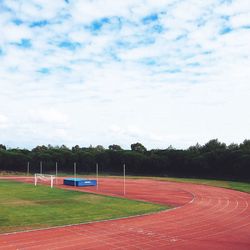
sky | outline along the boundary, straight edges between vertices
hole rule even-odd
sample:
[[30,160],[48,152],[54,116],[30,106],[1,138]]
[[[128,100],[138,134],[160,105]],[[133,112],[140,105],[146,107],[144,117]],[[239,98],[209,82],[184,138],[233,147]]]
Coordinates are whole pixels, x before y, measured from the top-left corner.
[[0,0],[0,143],[9,147],[32,148],[38,145],[79,145],[83,147],[102,145],[107,148],[110,144],[116,144],[128,149],[132,143],[140,142],[147,148],[166,148],[170,145],[176,148],[186,148],[197,143],[203,144],[214,138],[226,143],[239,143],[250,137],[250,0],[77,0],[27,0],[23,1],[7,0]]

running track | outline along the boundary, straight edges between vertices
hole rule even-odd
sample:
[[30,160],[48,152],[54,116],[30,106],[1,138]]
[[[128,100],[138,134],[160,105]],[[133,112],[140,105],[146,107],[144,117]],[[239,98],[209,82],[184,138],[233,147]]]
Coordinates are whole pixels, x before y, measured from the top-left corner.
[[[125,249],[224,249],[250,249],[250,194],[226,189],[201,185],[157,181],[153,180],[127,180],[126,193],[127,198],[153,202],[161,204],[173,204],[176,208],[158,213],[154,214],[130,218],[70,226],[10,234],[0,235],[0,250],[18,249],[22,250],[41,249]],[[122,196],[122,181],[118,179],[101,179],[100,184],[99,193],[117,196]],[[85,191],[96,192],[95,187],[89,188],[77,188]],[[64,188],[60,183],[59,187]]]

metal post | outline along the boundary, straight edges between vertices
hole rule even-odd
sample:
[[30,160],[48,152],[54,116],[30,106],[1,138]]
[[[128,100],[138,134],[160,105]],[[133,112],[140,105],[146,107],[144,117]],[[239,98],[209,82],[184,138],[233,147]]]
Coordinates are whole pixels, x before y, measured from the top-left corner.
[[123,165],[123,172],[124,176],[123,189],[124,197],[126,194],[126,167],[124,163]]
[[76,188],[76,162],[74,162],[74,185]]
[[53,188],[53,179],[52,174],[50,177],[51,181],[50,179],[51,183],[51,188]]
[[56,161],[55,172],[55,176],[56,184],[57,186],[57,179],[58,169],[58,165]]
[[96,177],[97,183],[96,187],[98,191],[99,185],[99,179],[98,181],[99,177],[99,172],[98,167],[98,163],[96,163]]

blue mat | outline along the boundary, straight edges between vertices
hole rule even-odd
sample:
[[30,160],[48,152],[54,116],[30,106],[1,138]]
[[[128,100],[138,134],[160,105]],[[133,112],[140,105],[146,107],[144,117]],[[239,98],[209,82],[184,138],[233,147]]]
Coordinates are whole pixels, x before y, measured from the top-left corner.
[[95,186],[97,185],[97,181],[95,180],[90,180],[78,178],[68,178],[64,179],[64,185],[75,186],[83,187],[84,186]]

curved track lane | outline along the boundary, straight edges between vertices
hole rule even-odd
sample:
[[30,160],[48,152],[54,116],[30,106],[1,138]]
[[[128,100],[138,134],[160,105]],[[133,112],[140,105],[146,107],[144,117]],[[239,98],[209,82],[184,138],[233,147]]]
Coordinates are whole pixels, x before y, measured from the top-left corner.
[[[158,213],[144,216],[78,225],[62,227],[3,235],[0,235],[0,250],[17,249],[93,249],[211,249],[250,249],[250,194],[220,188],[201,185],[157,181],[153,180],[128,180],[126,188],[126,198],[153,202],[161,204],[173,204],[176,208]],[[77,188],[78,190],[117,196],[122,196],[122,181],[118,179],[101,179],[98,193],[94,187],[88,188]],[[65,188],[63,185],[59,184],[58,187]]]

